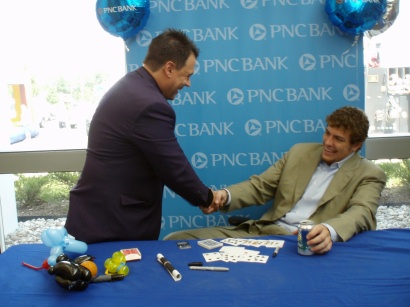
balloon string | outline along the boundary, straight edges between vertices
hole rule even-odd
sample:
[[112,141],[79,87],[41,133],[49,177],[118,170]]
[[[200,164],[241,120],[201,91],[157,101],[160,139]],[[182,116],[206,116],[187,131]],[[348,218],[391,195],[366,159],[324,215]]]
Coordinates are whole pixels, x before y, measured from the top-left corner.
[[26,266],[26,267],[36,270],[40,270],[44,268],[42,267],[36,267],[30,264],[23,262],[22,261],[22,265]]
[[127,52],[129,52],[129,49],[124,40],[124,45]]
[[350,47],[349,49],[344,52],[343,51],[343,55],[349,52],[350,52],[351,49],[357,45],[358,41],[360,36],[358,35],[356,35],[354,41]]

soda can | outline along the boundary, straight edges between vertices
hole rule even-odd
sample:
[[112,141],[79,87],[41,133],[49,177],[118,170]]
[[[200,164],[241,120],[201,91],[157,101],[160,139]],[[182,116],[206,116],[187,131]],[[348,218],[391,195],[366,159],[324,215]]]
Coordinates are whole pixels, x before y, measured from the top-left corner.
[[305,220],[301,221],[298,227],[298,253],[301,255],[313,255],[314,253],[312,252],[307,244],[307,241],[306,236],[315,225],[313,221],[309,220]]

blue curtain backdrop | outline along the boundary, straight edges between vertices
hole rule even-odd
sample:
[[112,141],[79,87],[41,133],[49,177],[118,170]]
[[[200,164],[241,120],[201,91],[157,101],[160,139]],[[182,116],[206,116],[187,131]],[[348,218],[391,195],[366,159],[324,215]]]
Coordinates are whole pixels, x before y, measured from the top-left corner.
[[[141,66],[151,39],[169,27],[183,29],[201,50],[191,88],[185,88],[171,103],[177,114],[176,135],[192,165],[205,184],[216,189],[248,179],[252,175],[263,171],[276,161],[294,144],[300,142],[321,142],[325,126],[325,116],[337,108],[348,105],[364,108],[364,77],[362,43],[361,39],[355,44],[355,37],[342,32],[329,21],[324,9],[324,1],[306,0],[257,0],[253,1],[235,0],[162,0],[150,2],[150,16],[146,26],[134,37],[127,40],[126,44],[129,49],[126,56],[128,72]],[[218,214],[206,216],[197,208],[191,206],[172,191],[165,188],[161,238],[168,233],[182,229],[220,225],[226,225],[228,216]],[[262,206],[246,209],[237,214],[258,218],[267,207]]]

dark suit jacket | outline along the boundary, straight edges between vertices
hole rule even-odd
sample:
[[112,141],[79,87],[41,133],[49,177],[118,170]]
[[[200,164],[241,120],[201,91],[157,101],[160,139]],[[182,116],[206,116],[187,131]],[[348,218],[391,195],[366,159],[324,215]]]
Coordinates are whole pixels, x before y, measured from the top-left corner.
[[209,189],[200,180],[194,171],[177,141],[174,132],[176,116],[173,109],[161,93],[157,83],[142,66],[137,70],[127,74],[114,85],[103,97],[93,117],[90,128],[86,160],[81,176],[77,184],[70,192],[70,202],[66,225],[67,232],[77,239],[89,243],[120,240],[157,240],[160,232],[162,212],[162,201],[164,184],[195,206],[209,204]]
[[[333,227],[344,242],[354,235],[362,231],[376,229],[376,215],[379,199],[386,182],[386,174],[373,163],[363,158],[356,152],[352,157],[345,162],[334,177],[319,203],[318,208],[309,218],[316,223],[326,223]],[[253,176],[247,181],[227,187],[232,197],[230,206],[223,211],[232,211],[252,205],[262,205],[274,199],[272,207],[261,217],[260,221],[276,221],[288,213],[302,196],[321,158],[322,144],[314,143],[294,145],[280,160],[261,174]]]

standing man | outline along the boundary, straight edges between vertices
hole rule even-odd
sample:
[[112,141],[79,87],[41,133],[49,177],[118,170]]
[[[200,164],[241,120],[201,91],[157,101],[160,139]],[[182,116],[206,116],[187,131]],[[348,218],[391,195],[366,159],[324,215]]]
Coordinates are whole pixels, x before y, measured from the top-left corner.
[[163,189],[165,185],[195,206],[207,207],[213,202],[213,192],[201,182],[188,161],[174,134],[176,115],[167,100],[172,100],[183,87],[190,85],[199,50],[183,31],[172,29],[168,29],[152,40],[142,67],[125,75],[103,97],[93,117],[90,128],[86,160],[81,176],[77,184],[70,192],[70,203],[65,227],[70,235],[87,243],[124,240],[158,240],[161,226]]
[[376,229],[376,214],[381,193],[386,181],[386,175],[379,167],[359,155],[359,151],[367,137],[369,122],[366,115],[359,109],[352,107],[342,107],[326,117],[327,126],[321,143],[307,143],[294,145],[282,158],[260,175],[254,175],[247,181],[226,188],[215,193],[215,204],[208,208],[203,209],[203,213],[211,213],[215,211],[230,212],[253,205],[261,205],[273,200],[273,204],[259,220],[249,220],[234,227],[216,227],[182,231],[167,235],[166,239],[177,239],[241,237],[296,234],[298,224],[303,220],[310,219],[317,224],[307,236],[312,251],[320,254],[328,252],[335,241],[346,241],[359,232]]

